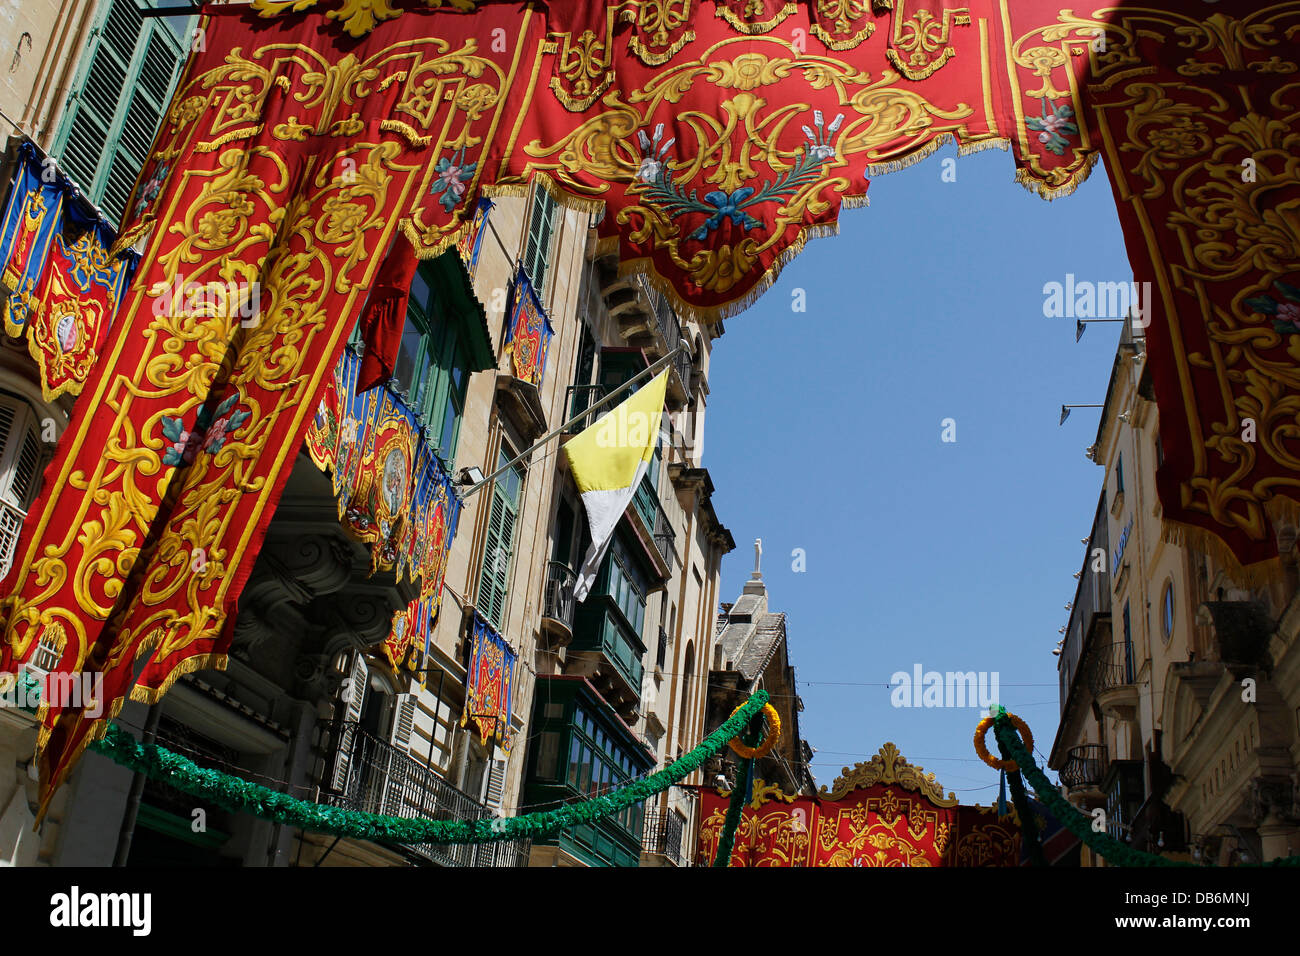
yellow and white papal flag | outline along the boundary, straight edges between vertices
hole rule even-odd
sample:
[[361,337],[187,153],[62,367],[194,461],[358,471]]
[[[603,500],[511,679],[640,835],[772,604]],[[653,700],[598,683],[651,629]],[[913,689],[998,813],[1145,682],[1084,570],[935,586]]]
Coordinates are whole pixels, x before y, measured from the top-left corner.
[[586,510],[592,541],[577,576],[573,594],[579,602],[584,601],[592,586],[599,566],[607,550],[619,519],[632,500],[656,449],[666,391],[667,369],[623,402],[568,442],[564,449]]

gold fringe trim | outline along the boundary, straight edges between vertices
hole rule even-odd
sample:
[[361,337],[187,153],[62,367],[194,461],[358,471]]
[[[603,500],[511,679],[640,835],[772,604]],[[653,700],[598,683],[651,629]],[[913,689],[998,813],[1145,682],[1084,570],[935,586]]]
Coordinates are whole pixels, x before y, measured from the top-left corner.
[[403,121],[392,119],[385,119],[380,124],[380,130],[400,133],[406,139],[410,145],[417,147],[426,147],[431,143],[432,139],[431,135],[420,135],[417,130]]
[[843,51],[855,48],[875,33],[875,22],[869,22],[863,28],[848,38],[838,40],[833,38],[830,32],[818,23],[811,24],[810,31],[816,36],[831,50]]
[[[990,137],[961,142],[952,132],[939,135],[923,146],[896,159],[881,163],[869,164],[866,169],[866,175],[871,178],[902,170],[924,160],[944,146],[953,143],[957,144],[959,157],[964,157],[989,149],[1013,150],[1013,142],[1007,137]],[[1082,166],[1069,175],[1066,181],[1057,187],[1047,184],[1026,169],[1018,167],[1015,174],[1016,182],[1048,201],[1073,193],[1091,174],[1100,157],[1100,152],[1092,152],[1087,155]]]
[[1069,175],[1065,182],[1058,186],[1053,186],[1045,183],[1030,172],[1022,168],[1017,169],[1016,182],[1048,201],[1072,194],[1091,174],[1093,169],[1100,158],[1100,152],[1094,152],[1087,155],[1082,166]]
[[[79,395],[84,387],[85,381],[69,380],[62,383],[57,388],[51,389],[49,385],[46,356],[37,345],[35,338],[31,333],[29,322],[27,340],[28,352],[37,365],[40,373],[39,377],[42,396],[47,403],[54,403],[62,394]],[[91,364],[91,370],[100,357],[96,354],[94,360]]]
[[157,688],[148,688],[138,685],[133,688],[130,695],[131,700],[151,705],[157,703],[182,676],[204,670],[225,670],[228,666],[228,654],[209,654],[195,656],[182,661],[173,668],[161,685]]
[[[919,82],[926,79],[943,66],[955,55],[955,50],[951,47],[947,47],[939,56],[924,67],[917,69],[913,68],[893,49],[886,49],[886,57],[895,68],[904,76],[910,80]],[[960,24],[960,18],[955,21]],[[968,17],[966,22],[970,23]]]
[[1165,518],[1162,522],[1162,539],[1167,543],[1202,553],[1224,568],[1228,575],[1248,590],[1262,587],[1285,575],[1280,558],[1274,557],[1244,566],[1224,540],[1216,532],[1203,527]]
[[665,63],[673,57],[688,43],[696,40],[696,34],[693,28],[688,30],[665,51],[661,53],[654,53],[642,45],[640,38],[634,35],[629,42],[629,47],[646,66],[658,66]]
[[1000,137],[988,137],[970,141],[961,141],[954,133],[948,132],[939,135],[921,147],[895,159],[880,163],[870,164],[866,167],[865,174],[868,178],[872,178],[903,170],[923,161],[943,147],[950,144],[957,144],[959,158],[989,149],[999,149],[1010,152],[1012,144],[1008,138]]
[[716,8],[716,16],[725,20],[737,31],[749,35],[763,34],[772,30],[797,10],[797,4],[793,2],[787,2],[770,20],[756,23],[747,22],[738,17],[732,10],[719,2]]
[[205,153],[212,152],[227,144],[236,140],[255,137],[263,131],[263,125],[259,124],[255,127],[250,127],[237,130],[232,130],[212,141],[200,143],[194,146],[194,153]]

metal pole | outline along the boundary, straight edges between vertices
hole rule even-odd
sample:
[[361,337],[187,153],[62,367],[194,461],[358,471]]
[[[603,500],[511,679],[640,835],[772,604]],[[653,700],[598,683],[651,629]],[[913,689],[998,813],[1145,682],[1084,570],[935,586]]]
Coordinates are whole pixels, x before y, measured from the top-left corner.
[[[146,774],[138,771],[132,779],[113,864],[114,867],[126,867],[129,856],[140,805],[147,778]],[[161,704],[154,704],[149,707],[141,742],[147,746],[154,743],[162,712]]]
[[677,347],[625,383],[609,395],[585,409],[582,413],[573,417],[544,436],[526,450],[497,469],[481,481],[466,489],[460,496],[463,500],[494,481],[494,479],[531,454],[554,437],[565,431],[574,424],[584,419],[593,412],[611,403],[642,380],[647,379],[668,366],[679,354],[690,351],[689,343],[685,339],[681,339]]

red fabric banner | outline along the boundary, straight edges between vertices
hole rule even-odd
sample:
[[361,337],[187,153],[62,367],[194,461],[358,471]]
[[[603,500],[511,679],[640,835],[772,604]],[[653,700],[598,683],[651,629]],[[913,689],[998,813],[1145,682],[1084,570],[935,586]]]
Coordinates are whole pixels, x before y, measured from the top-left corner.
[[35,356],[40,369],[43,395],[50,400],[66,392],[79,393],[97,361],[101,347],[113,320],[128,268],[126,258],[110,260],[99,229],[90,227],[73,243],[65,243],[62,236],[56,235],[51,244],[42,275],[30,296],[34,314],[28,323],[29,349]]
[[1105,52],[1097,51],[1085,99],[1100,121],[1106,161],[1139,294],[1149,368],[1159,411],[1160,464],[1156,478],[1168,537],[1184,541],[1232,568],[1246,566],[1237,576],[1244,586],[1260,585],[1276,568],[1279,526],[1300,524],[1300,229],[1294,211],[1300,207],[1300,107],[1296,94],[1300,4],[1278,2],[1241,15],[1227,9],[1201,21],[1172,10],[1136,9],[1117,17],[1105,28]]
[[[405,211],[421,205],[436,185],[437,154],[451,143],[494,143],[523,49],[537,46],[522,18],[507,51],[479,53],[474,19],[450,16],[432,38],[420,19],[407,17],[359,42],[319,28],[319,17],[258,19],[221,14],[204,21],[206,49],[189,62],[154,145],[153,156],[175,166],[154,179],[156,198],[130,206],[139,213],[124,229],[119,244],[144,244],[143,259],[22,534],[5,604],[5,640],[0,668],[13,670],[45,635],[63,650],[58,670],[104,674],[104,718],[44,703],[41,714],[45,797],[127,697],[153,702],[183,673],[224,664],[229,632],[226,626],[313,413]],[[210,289],[198,308],[154,305],[184,274],[184,283]],[[235,289],[234,299],[260,304],[252,320],[213,304],[232,301],[214,293]],[[451,221],[423,256],[455,242],[457,224]]]

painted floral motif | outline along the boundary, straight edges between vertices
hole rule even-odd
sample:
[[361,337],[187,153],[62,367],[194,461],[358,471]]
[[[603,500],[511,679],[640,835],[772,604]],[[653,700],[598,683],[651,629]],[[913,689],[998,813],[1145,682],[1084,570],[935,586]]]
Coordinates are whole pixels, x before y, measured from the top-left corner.
[[1038,140],[1049,151],[1058,156],[1064,155],[1065,148],[1070,144],[1065,135],[1077,135],[1080,131],[1075,123],[1073,109],[1068,105],[1062,105],[1053,109],[1045,96],[1042,100],[1042,116],[1026,118],[1026,128],[1039,133]]
[[151,173],[149,177],[141,187],[140,192],[132,212],[132,219],[139,219],[158,196],[167,177],[169,170],[169,165],[161,160],[156,160]]
[[688,196],[674,181],[667,149],[676,141],[671,139],[659,147],[663,126],[657,126],[652,139],[648,139],[643,131],[638,132],[643,154],[636,178],[647,184],[646,199],[662,208],[672,219],[689,213],[706,214],[706,220],[688,235],[691,240],[706,241],[727,219],[748,231],[763,224],[746,210],[766,202],[785,203],[801,189],[817,181],[821,175],[821,166],[835,156],[836,150],[829,140],[843,123],[843,114],[838,114],[829,126],[825,125],[822,110],[814,110],[815,132],[805,124],[802,128],[809,141],[795,163],[774,182],[763,183],[760,187],[744,186],[730,192],[715,190],[700,198],[694,189]]
[[824,119],[823,112],[819,109],[814,111],[814,124],[816,128],[816,133],[806,125],[802,125],[802,130],[810,142],[808,153],[818,162],[825,162],[835,156],[835,147],[829,143],[829,137],[838,131],[844,119],[843,114],[838,114],[828,127],[824,126]]
[[636,175],[638,180],[647,183],[652,183],[660,179],[664,174],[668,160],[667,151],[676,142],[674,137],[660,144],[665,126],[661,123],[655,127],[653,138],[648,138],[644,130],[638,130],[638,137],[643,155]]
[[1258,313],[1272,316],[1274,329],[1283,334],[1300,334],[1300,289],[1279,280],[1274,282],[1274,287],[1283,298],[1279,299],[1267,294],[1245,300],[1245,305]]
[[464,163],[465,148],[461,147],[451,158],[441,157],[435,167],[436,179],[430,191],[432,195],[441,195],[440,202],[446,212],[450,213],[463,198],[468,188],[468,182],[473,176],[478,163]]
[[200,408],[193,429],[186,429],[181,418],[164,416],[162,420],[163,435],[171,444],[165,450],[162,460],[165,466],[190,465],[200,449],[210,454],[215,454],[220,451],[229,435],[240,427],[250,416],[249,411],[233,410],[239,396],[233,393],[212,412],[207,406]]

